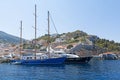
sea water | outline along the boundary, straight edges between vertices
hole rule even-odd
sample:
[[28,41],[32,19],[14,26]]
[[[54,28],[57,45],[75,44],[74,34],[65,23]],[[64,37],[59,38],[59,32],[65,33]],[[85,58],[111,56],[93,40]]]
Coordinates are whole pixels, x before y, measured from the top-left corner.
[[40,66],[36,65],[20,65],[4,64],[0,64],[0,80],[120,80],[120,60],[98,60],[96,61],[91,61],[87,64],[82,64],[84,63],[78,64],[72,64],[56,65],[38,65]]

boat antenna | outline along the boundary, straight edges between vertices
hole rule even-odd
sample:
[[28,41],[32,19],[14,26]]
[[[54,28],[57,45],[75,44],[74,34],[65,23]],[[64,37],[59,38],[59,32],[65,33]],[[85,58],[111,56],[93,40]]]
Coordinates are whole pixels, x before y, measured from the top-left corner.
[[48,13],[48,52],[50,58],[50,27],[49,14],[49,10]]
[[22,53],[22,51],[21,53],[22,47],[22,21],[20,21],[20,58]]
[[37,7],[35,3],[35,60],[36,58],[36,51],[37,53],[36,44],[36,37],[37,29],[36,31],[37,24],[36,26],[37,22],[37,17],[36,19],[37,15],[36,16],[37,11],[36,7]]

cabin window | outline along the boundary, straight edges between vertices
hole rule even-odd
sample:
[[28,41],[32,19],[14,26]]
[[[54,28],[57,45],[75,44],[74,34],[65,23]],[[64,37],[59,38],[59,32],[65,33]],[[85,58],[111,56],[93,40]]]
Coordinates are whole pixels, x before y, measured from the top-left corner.
[[26,58],[29,59],[29,57]]
[[31,57],[27,57],[28,60],[33,58]]
[[27,57],[23,57],[21,58],[25,60],[26,58]]
[[28,58],[31,59],[32,59],[32,57]]

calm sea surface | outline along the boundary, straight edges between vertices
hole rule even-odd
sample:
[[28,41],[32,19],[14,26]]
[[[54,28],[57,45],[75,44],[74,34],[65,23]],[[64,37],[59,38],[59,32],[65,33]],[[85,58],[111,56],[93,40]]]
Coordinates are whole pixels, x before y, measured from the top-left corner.
[[47,66],[36,66],[18,65],[4,64],[0,64],[0,80],[120,80],[120,60],[106,60],[104,61],[92,61],[88,64],[72,64],[66,65],[68,64],[64,65],[50,66],[51,65]]

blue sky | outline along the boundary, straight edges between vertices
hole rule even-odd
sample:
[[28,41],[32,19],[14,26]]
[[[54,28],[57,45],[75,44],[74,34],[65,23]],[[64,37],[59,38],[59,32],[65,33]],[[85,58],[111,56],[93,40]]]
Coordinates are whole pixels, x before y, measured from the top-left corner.
[[[3,31],[16,36],[19,36],[20,22],[22,19],[23,23],[23,37],[26,39],[30,39],[34,38],[34,28],[31,26],[34,26],[34,6],[36,3],[37,7],[37,37],[42,36],[42,35],[47,33],[47,11],[49,10],[51,14],[57,29],[59,33],[71,32],[77,30],[81,30],[88,33],[89,34],[93,35],[97,35],[98,37],[116,41],[116,42],[120,42],[120,36],[119,38],[120,33],[120,29],[119,31],[120,25],[120,0],[1,0],[0,3],[0,31]],[[55,33],[55,28],[54,30],[53,25],[51,22],[51,33]]]

